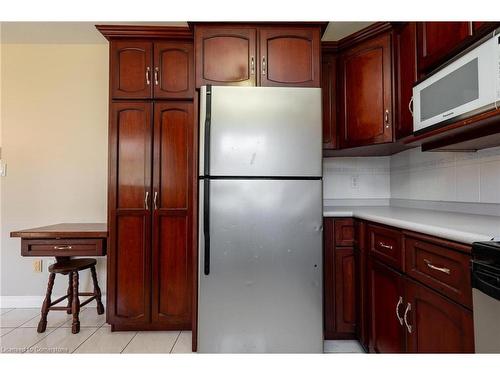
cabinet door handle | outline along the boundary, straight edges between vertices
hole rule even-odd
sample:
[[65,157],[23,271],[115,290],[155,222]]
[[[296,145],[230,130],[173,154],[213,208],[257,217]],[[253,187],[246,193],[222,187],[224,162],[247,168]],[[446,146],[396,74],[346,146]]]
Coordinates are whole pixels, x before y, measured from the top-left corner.
[[70,245],[64,245],[62,246],[54,246],[54,250],[68,250],[72,249],[72,246]]
[[251,75],[254,75],[255,71],[255,65],[254,56],[252,56],[250,62],[250,69]]
[[154,82],[156,86],[159,85],[159,68],[157,67],[155,67],[154,72]]
[[432,264],[432,262],[426,259],[423,259],[426,264],[428,268],[445,273],[449,275],[451,272],[451,270],[449,268],[441,267],[436,266]]
[[412,97],[409,102],[408,107],[409,110],[413,117],[413,102],[414,98]]
[[385,110],[384,119],[385,127],[388,128],[389,128],[389,110],[387,109]]
[[380,247],[391,250],[393,249],[393,246],[391,245],[384,244],[383,242],[379,241],[378,244]]
[[154,193],[153,202],[154,210],[157,210],[157,199],[158,193],[156,190]]
[[146,211],[147,210],[149,210],[149,204],[148,206],[149,196],[149,191],[146,191],[144,201]]
[[411,303],[408,303],[404,314],[404,322],[407,328],[408,332],[408,333],[412,333],[412,326],[408,323],[407,316],[409,311],[411,311]]
[[266,75],[266,58],[264,55],[262,58],[262,75]]
[[150,69],[149,65],[146,69],[146,84],[149,85],[150,85],[151,81],[150,83]]
[[396,313],[397,319],[398,319],[401,326],[403,326],[403,319],[399,314],[399,310],[400,306],[403,302],[403,300],[402,296],[400,296],[396,307]]

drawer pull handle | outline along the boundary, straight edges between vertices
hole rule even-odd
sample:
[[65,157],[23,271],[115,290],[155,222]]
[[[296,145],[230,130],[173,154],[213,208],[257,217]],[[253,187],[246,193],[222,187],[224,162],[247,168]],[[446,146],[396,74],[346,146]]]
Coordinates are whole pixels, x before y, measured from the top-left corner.
[[450,269],[443,267],[439,267],[432,264],[429,260],[425,259],[424,260],[428,268],[445,273],[449,275],[451,273]]
[[383,248],[391,250],[393,250],[393,246],[391,245],[384,244],[383,242],[378,242],[378,245]]
[[403,319],[399,314],[399,310],[400,306],[403,302],[403,300],[402,296],[400,296],[396,307],[396,313],[397,319],[398,319],[401,326],[403,326]]
[[404,322],[406,326],[409,333],[411,334],[412,332],[412,327],[409,323],[408,325],[407,316],[409,311],[411,311],[411,303],[408,303],[404,314]]
[[61,246],[54,246],[54,249],[57,250],[68,250],[72,249],[72,246],[70,245],[65,245]]

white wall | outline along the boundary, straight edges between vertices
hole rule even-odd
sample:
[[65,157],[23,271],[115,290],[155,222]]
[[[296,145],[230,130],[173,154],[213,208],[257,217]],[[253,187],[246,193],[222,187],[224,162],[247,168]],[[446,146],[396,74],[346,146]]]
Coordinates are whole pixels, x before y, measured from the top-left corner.
[[401,199],[485,203],[500,203],[500,147],[474,152],[460,153],[444,152],[421,152],[419,148],[408,150],[392,156],[390,164],[391,170],[390,180],[391,198]]
[[[1,297],[21,295],[42,296],[46,292],[48,260],[44,262],[44,273],[32,273],[32,258],[21,258],[20,253],[20,239],[9,237],[10,231],[63,222],[106,222],[107,170],[108,44],[7,44],[1,46],[1,110],[2,158],[8,165],[6,177],[1,177]],[[105,263],[102,258],[97,269],[104,291],[105,283]],[[68,281],[56,278],[55,293],[64,293]],[[82,279],[82,289],[91,285],[86,274]]]
[[[323,196],[324,200],[347,199],[390,199],[390,157],[343,157],[341,158],[327,158],[323,159],[323,171],[324,187]],[[353,176],[357,181],[357,187],[352,187],[352,182]]]

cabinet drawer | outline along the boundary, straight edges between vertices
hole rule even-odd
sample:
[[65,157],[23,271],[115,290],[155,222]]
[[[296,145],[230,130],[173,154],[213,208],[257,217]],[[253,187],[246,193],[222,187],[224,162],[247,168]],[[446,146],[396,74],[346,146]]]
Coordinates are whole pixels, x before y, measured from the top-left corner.
[[353,246],[354,240],[354,220],[350,218],[345,219],[335,219],[335,246],[342,247],[349,247]]
[[470,256],[442,246],[416,238],[406,237],[405,242],[406,271],[408,275],[428,286],[440,292],[454,300],[472,309],[472,295],[470,271]]
[[23,256],[102,256],[106,254],[105,239],[99,238],[101,239],[22,239],[21,250]]
[[370,224],[368,227],[369,251],[374,257],[399,270],[403,270],[404,266],[402,246],[402,233],[397,230],[385,227]]

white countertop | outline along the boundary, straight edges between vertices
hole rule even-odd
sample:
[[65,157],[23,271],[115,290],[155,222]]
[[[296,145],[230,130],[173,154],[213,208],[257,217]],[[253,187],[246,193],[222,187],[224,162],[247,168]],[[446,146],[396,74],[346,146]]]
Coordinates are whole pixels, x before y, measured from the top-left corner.
[[490,240],[494,237],[500,236],[500,216],[492,216],[460,213],[388,206],[344,206],[332,207],[324,206],[323,211],[324,217],[353,217],[413,231],[447,239],[463,243],[470,244],[476,241],[486,241]]

